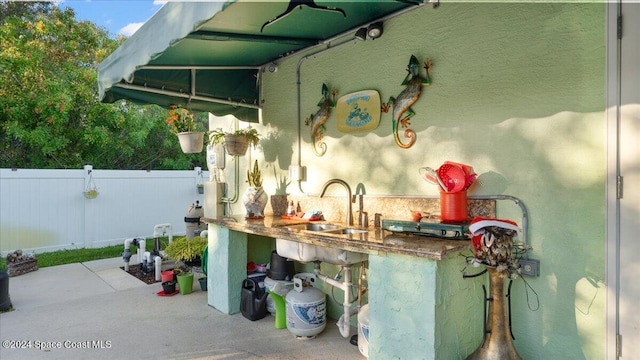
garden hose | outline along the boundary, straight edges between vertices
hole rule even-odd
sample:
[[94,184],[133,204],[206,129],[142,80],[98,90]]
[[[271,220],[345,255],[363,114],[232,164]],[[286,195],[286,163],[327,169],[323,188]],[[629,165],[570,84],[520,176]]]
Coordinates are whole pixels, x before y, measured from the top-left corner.
[[208,245],[205,247],[201,256],[201,262],[202,270],[206,277],[207,273],[207,269],[208,255]]

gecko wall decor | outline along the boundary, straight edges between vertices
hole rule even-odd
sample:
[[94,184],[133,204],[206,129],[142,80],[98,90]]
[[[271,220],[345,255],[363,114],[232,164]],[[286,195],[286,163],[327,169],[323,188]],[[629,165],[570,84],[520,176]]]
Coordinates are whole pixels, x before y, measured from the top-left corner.
[[[392,117],[392,123],[395,142],[400,148],[407,149],[411,147],[416,141],[416,135],[414,130],[407,128],[410,124],[410,120],[415,114],[411,107],[420,97],[423,86],[430,85],[429,70],[432,64],[431,60],[427,59],[424,64],[426,71],[426,77],[423,78],[420,74],[419,63],[416,57],[412,54],[407,69],[408,74],[401,84],[406,86],[396,98],[390,97],[387,103],[381,106],[381,111],[387,113],[390,107],[393,106]],[[399,127],[404,128],[403,136],[409,140],[406,144],[400,140],[399,133]]]
[[305,125],[311,126],[311,137],[314,153],[319,157],[325,155],[327,148],[326,143],[322,142],[321,140],[326,129],[325,129],[324,124],[330,116],[332,107],[335,107],[335,98],[338,92],[333,88],[330,94],[326,84],[322,84],[322,97],[320,102],[316,105],[320,107],[316,113],[310,115],[305,121]]

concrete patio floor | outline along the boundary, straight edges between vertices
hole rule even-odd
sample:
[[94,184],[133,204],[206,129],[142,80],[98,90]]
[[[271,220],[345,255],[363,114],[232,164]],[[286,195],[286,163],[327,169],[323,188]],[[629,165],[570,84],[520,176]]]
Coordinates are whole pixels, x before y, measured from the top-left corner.
[[[123,263],[121,258],[116,258],[45,268],[9,279],[9,293],[14,310],[0,315],[0,358],[4,360],[17,359],[238,359],[364,359],[356,347],[340,335],[334,320],[329,319],[325,330],[313,340],[298,340],[286,329],[275,329],[272,315],[252,323],[240,314],[226,315],[207,305],[207,292],[202,292],[196,279],[192,294],[166,297],[156,295],[162,288],[160,283],[148,285],[120,269]],[[19,344],[25,348],[10,348]]]

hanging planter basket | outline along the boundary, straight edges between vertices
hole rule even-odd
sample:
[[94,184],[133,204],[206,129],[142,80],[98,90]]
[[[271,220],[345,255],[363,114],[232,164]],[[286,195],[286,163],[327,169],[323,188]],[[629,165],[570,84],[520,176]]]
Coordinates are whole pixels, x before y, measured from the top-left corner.
[[184,153],[199,153],[203,150],[204,136],[204,132],[183,132],[177,134],[180,144],[181,148]]
[[85,198],[89,199],[93,199],[97,198],[98,194],[99,194],[98,189],[95,184],[92,173],[91,169],[89,175],[89,181],[88,179],[87,185],[84,192],[83,193]]
[[225,146],[228,154],[235,156],[243,156],[246,154],[249,144],[249,142],[246,137],[242,136],[230,135],[225,135]]
[[84,192],[84,194],[85,198],[89,199],[93,199],[97,198],[97,197],[99,193],[96,188],[92,190],[88,190]]

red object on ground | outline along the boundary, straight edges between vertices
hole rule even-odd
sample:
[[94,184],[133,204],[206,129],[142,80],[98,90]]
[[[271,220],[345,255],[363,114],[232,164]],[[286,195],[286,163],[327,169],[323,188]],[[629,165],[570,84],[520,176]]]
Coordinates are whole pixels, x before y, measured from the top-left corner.
[[168,294],[163,291],[165,290],[162,290],[157,293],[158,296],[172,296],[178,293],[180,291],[176,290],[175,292]]

